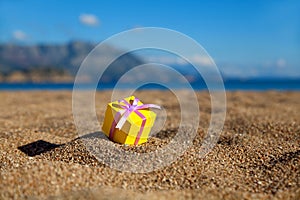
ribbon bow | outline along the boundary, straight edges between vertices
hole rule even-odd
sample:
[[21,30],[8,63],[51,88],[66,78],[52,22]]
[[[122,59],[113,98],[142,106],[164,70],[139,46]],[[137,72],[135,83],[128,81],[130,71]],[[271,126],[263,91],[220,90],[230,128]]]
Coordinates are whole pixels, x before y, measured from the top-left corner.
[[[121,117],[116,126],[116,128],[121,129],[125,123],[127,119],[132,112],[136,112],[139,115],[140,115],[140,112],[137,112],[139,110],[151,108],[161,109],[161,107],[157,105],[153,104],[148,104],[138,105],[139,99],[135,97],[134,98],[132,104],[131,104],[124,99],[117,102],[122,103],[126,104],[124,105],[117,105],[123,109],[124,110],[120,110],[119,113]],[[142,118],[145,116],[141,116]]]

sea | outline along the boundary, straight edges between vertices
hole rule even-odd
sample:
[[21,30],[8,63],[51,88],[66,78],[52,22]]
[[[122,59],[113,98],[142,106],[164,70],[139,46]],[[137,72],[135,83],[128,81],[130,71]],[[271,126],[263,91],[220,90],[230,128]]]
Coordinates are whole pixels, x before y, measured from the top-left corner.
[[[246,91],[265,91],[269,90],[286,91],[300,91],[300,79],[230,79],[224,81],[224,86],[226,90],[231,91],[235,91],[239,90]],[[74,83],[33,83],[0,83],[0,91],[18,91],[47,90],[73,90]],[[168,88],[162,86],[157,84],[148,84],[137,89],[141,90],[149,90],[153,89],[162,90],[168,90]],[[208,89],[204,81],[199,81],[190,84],[194,90],[206,90]],[[112,83],[108,84],[99,84],[97,88],[98,91],[105,90],[110,90],[115,88],[115,84]],[[91,85],[87,84],[80,85],[80,89],[92,89]],[[172,89],[185,89],[180,85],[173,84]],[[121,89],[127,89],[131,87],[130,85],[124,87]]]

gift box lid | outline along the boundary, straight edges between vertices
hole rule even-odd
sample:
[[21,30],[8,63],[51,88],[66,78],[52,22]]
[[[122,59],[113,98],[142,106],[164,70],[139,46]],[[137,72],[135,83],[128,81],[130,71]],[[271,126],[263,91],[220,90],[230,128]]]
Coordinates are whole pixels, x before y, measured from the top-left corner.
[[[145,127],[153,126],[154,121],[156,117],[156,113],[147,108],[144,109],[140,109],[136,111],[130,112],[132,113],[128,116],[127,121],[128,122],[132,125],[134,125],[138,127],[140,127],[143,120],[144,119],[139,115],[136,113],[138,112],[143,116],[146,118],[146,122],[144,126]],[[115,101],[108,104],[112,109],[114,113],[112,114],[114,115],[118,112],[124,109],[119,105],[125,105],[125,103],[119,101]],[[134,100],[137,97],[131,96],[123,99],[130,104],[132,104]],[[139,100],[137,103],[138,106],[143,105],[143,104],[144,103]],[[126,126],[126,125],[127,124],[123,125]]]

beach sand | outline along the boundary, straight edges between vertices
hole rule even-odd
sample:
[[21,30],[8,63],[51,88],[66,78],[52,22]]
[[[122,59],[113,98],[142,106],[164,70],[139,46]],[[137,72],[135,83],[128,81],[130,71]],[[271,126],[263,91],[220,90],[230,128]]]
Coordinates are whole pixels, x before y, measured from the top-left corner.
[[[149,173],[132,173],[116,171],[97,161],[97,159],[87,151],[82,141],[78,136],[73,120],[72,111],[72,93],[68,91],[32,91],[28,92],[0,92],[0,199],[38,199],[42,198],[51,199],[180,199],[300,199],[300,92],[227,92],[227,113],[225,125],[219,140],[210,153],[200,160],[197,155],[208,127],[210,116],[210,98],[207,92],[198,92],[201,117],[198,132],[191,147],[171,165]],[[178,102],[172,93],[165,91],[138,91],[135,95],[148,103],[161,104],[168,112],[168,117],[164,128],[160,133],[139,147],[126,147],[116,144],[116,146],[130,151],[149,152],[167,144],[176,132],[180,119],[180,110]],[[110,101],[110,91],[100,92],[96,95],[96,107],[99,118],[103,117],[106,103]]]

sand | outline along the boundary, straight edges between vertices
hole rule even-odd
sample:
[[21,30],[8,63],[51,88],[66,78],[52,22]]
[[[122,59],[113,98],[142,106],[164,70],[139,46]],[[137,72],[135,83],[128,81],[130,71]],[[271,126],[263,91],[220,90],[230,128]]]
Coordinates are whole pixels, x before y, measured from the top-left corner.
[[[75,199],[180,199],[300,199],[300,93],[294,92],[227,92],[227,114],[224,128],[218,142],[209,154],[204,159],[199,159],[197,155],[207,129],[210,117],[210,99],[208,92],[198,92],[201,115],[200,126],[192,147],[173,163],[169,166],[149,173],[131,173],[116,171],[99,162],[96,158],[87,151],[82,139],[78,137],[72,115],[72,93],[67,91],[0,92],[0,199]],[[167,144],[175,133],[180,119],[179,106],[172,93],[161,91],[140,91],[135,94],[141,99],[164,106],[168,112],[168,119],[163,130],[144,145],[137,147],[126,147],[115,143],[116,147],[135,152],[149,152]],[[97,93],[96,99],[101,99],[96,105],[98,116],[103,117],[106,102],[110,100],[110,91]],[[99,138],[105,139],[100,132],[88,135],[84,140],[93,144]]]

